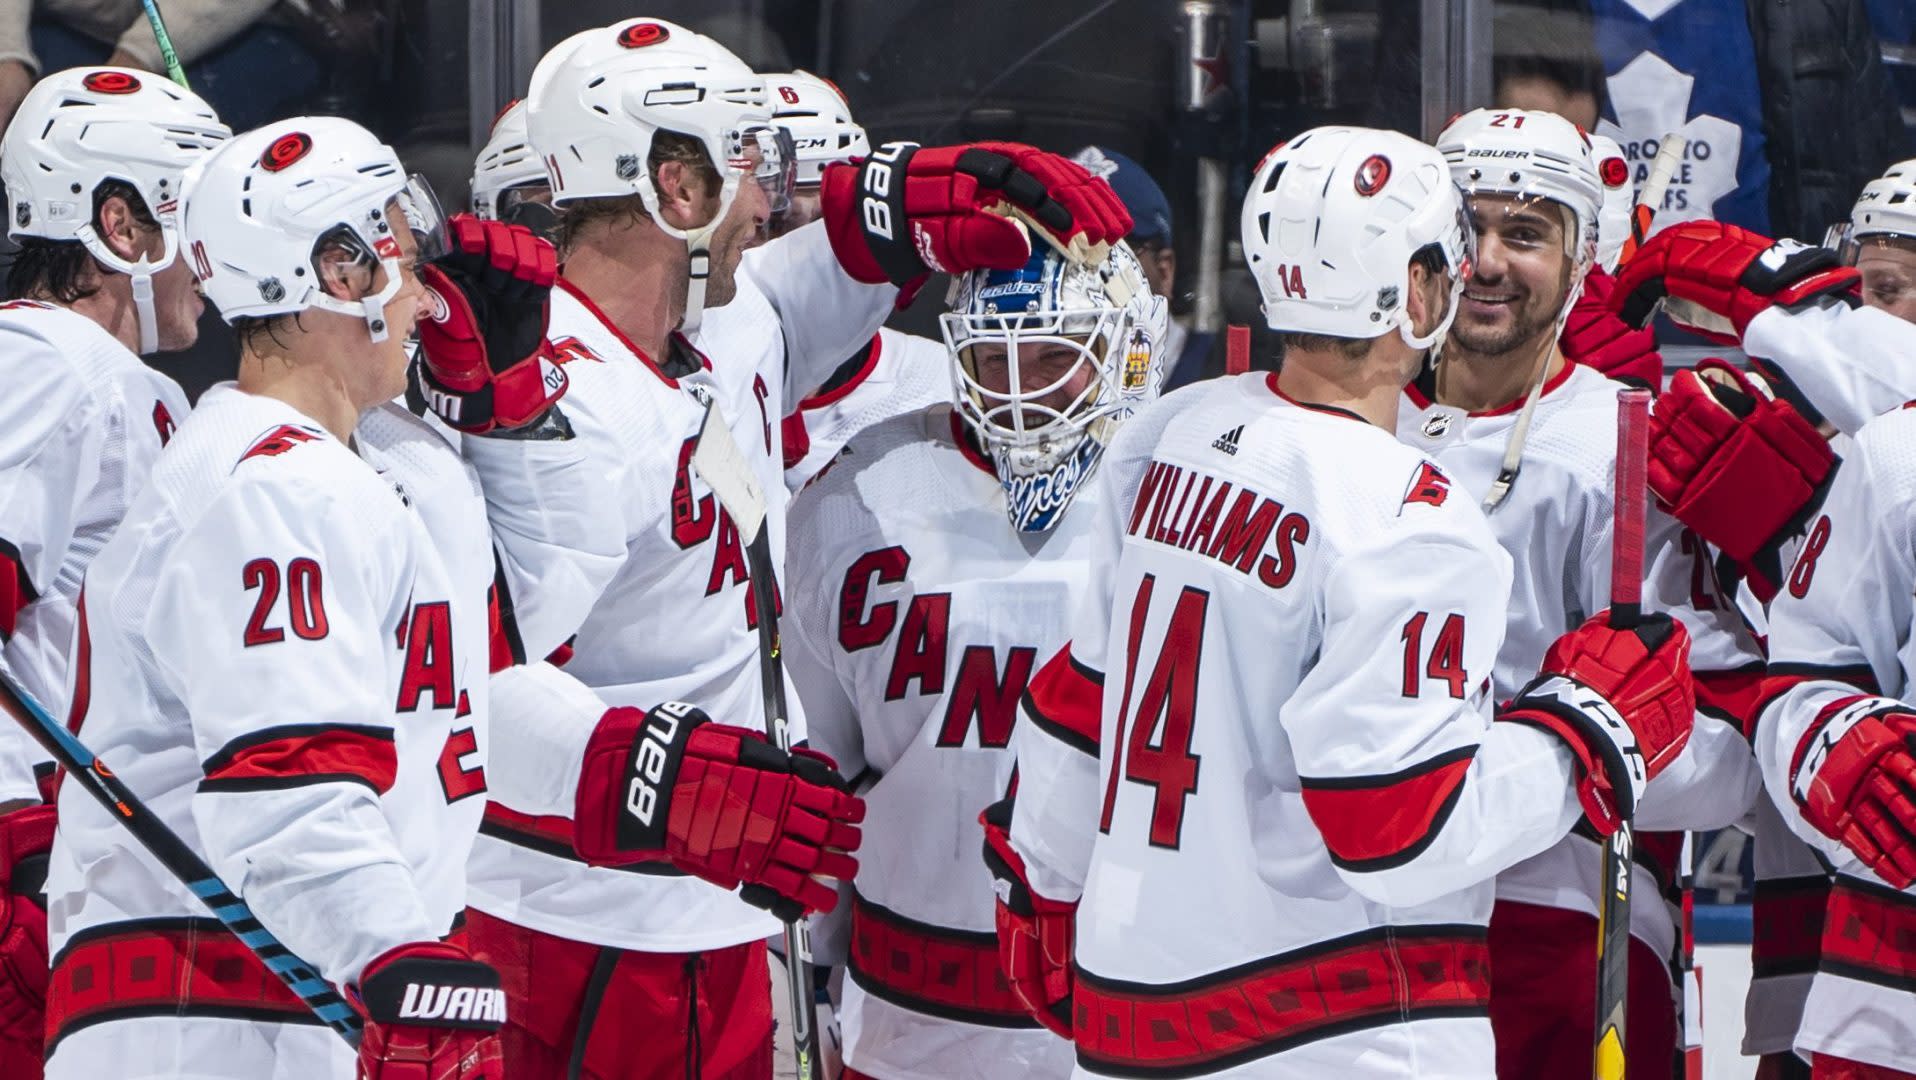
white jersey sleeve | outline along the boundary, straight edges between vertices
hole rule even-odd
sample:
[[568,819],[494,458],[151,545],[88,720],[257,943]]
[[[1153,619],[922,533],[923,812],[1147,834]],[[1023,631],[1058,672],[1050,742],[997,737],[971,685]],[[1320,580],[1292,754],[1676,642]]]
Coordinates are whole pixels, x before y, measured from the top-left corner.
[[1808,732],[1826,722],[1832,707],[1865,694],[1906,699],[1912,656],[1912,588],[1916,586],[1916,410],[1898,410],[1868,424],[1858,435],[1854,452],[1843,465],[1770,612],[1772,688],[1789,687],[1764,707],[1755,743],[1769,793],[1793,831],[1844,873],[1868,874],[1842,845],[1804,822],[1790,793],[1797,750]]
[[776,313],[786,343],[781,416],[796,411],[801,400],[826,381],[838,367],[862,348],[892,313],[898,290],[890,284],[871,285],[858,282],[845,273],[832,250],[823,221],[816,221],[749,252],[740,271],[751,275]]
[[[400,742],[407,738],[384,677],[415,569],[402,515],[345,505],[314,486],[261,483],[241,476],[194,522],[159,573],[143,630],[157,668],[188,714],[203,776],[190,805],[211,867],[289,947],[336,984],[355,980],[366,963],[398,944],[438,937],[385,814]],[[342,489],[363,498],[365,486]]]
[[[1405,906],[1422,903],[1480,882],[1561,838],[1576,820],[1568,750],[1558,739],[1526,726],[1490,723],[1490,674],[1501,640],[1501,624],[1511,572],[1507,556],[1432,514],[1429,521],[1343,555],[1324,583],[1322,651],[1280,714],[1319,830],[1347,833],[1354,823],[1335,808],[1354,807],[1352,796],[1413,785],[1459,771],[1465,777],[1448,795],[1454,802],[1410,856],[1361,864],[1333,856],[1333,863],[1350,888],[1376,903]],[[1511,814],[1519,806],[1535,808],[1532,814]],[[1362,829],[1380,823],[1366,813]]]
[[1916,398],[1916,325],[1878,309],[1831,302],[1797,310],[1771,308],[1758,314],[1748,325],[1742,343],[1747,355],[1774,363],[1825,418],[1841,432],[1853,434],[1872,418]]
[[570,438],[543,440],[465,436],[460,445],[481,478],[497,555],[503,630],[519,662],[541,660],[568,641],[577,631],[627,558],[622,500],[603,498],[603,492],[619,490],[625,465],[619,447],[593,415],[582,409],[566,410],[563,398],[559,407],[572,431]]

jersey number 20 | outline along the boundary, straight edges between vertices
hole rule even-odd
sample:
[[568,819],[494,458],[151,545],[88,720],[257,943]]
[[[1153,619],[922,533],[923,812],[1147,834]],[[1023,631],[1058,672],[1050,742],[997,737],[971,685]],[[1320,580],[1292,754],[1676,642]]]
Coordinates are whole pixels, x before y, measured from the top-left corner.
[[1186,586],[1179,595],[1149,677],[1138,696],[1135,716],[1130,708],[1144,625],[1150,610],[1155,578],[1146,574],[1132,606],[1126,653],[1125,689],[1100,821],[1100,831],[1109,833],[1120,777],[1155,789],[1148,841],[1154,846],[1174,849],[1179,846],[1186,798],[1197,790],[1200,760],[1191,750],[1204,625],[1209,598],[1208,591]]

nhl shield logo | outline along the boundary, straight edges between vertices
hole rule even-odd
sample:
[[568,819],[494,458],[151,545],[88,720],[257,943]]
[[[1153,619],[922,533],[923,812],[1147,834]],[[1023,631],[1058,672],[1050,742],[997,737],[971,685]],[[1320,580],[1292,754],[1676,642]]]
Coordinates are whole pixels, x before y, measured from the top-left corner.
[[1434,439],[1443,437],[1449,430],[1453,417],[1447,413],[1436,413],[1427,418],[1422,427],[1422,433],[1425,437]]

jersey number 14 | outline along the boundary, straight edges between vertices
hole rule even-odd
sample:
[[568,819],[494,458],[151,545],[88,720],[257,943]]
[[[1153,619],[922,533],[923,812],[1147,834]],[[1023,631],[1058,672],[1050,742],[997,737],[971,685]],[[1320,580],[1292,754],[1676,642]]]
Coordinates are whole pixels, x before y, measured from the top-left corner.
[[1100,821],[1100,832],[1110,831],[1120,777],[1155,789],[1148,840],[1154,847],[1179,848],[1186,799],[1197,790],[1200,760],[1191,750],[1204,626],[1210,593],[1187,585],[1179,594],[1152,670],[1138,697],[1136,715],[1132,714],[1132,696],[1144,625],[1150,610],[1155,578],[1146,574],[1132,606],[1127,643],[1124,691]]

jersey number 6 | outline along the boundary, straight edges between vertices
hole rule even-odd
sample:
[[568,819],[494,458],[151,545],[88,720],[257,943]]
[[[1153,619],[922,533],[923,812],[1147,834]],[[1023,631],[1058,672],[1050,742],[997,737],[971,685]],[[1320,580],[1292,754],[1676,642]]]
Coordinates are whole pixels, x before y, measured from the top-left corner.
[[1201,652],[1209,592],[1186,586],[1179,595],[1146,685],[1139,696],[1136,716],[1131,715],[1131,700],[1144,625],[1150,610],[1155,578],[1146,574],[1132,606],[1126,653],[1125,689],[1100,821],[1101,833],[1110,829],[1120,778],[1152,787],[1155,793],[1148,839],[1154,847],[1179,848],[1186,798],[1197,790],[1200,760],[1191,750]]

